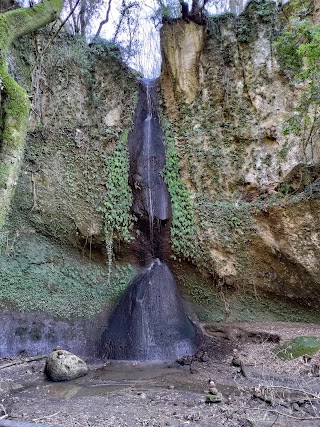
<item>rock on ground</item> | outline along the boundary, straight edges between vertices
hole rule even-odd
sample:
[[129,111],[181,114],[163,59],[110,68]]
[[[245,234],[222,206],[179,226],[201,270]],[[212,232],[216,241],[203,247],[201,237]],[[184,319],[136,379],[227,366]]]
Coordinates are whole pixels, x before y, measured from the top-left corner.
[[65,350],[60,350],[60,349],[52,352],[47,358],[45,368],[45,372],[48,378],[54,381],[66,381],[78,378],[83,376],[87,374],[88,370],[87,364],[81,359],[77,356]]

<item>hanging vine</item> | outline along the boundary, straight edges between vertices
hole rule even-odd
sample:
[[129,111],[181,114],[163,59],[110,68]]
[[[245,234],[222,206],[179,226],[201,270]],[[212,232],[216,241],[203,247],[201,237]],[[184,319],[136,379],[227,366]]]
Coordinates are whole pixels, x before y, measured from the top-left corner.
[[109,152],[105,158],[107,195],[105,201],[105,230],[106,246],[108,261],[108,284],[110,283],[112,262],[113,246],[113,239],[120,240],[127,242],[133,239],[131,233],[135,218],[131,213],[132,199],[132,193],[128,183],[129,175],[129,155],[127,145],[128,131],[125,131],[122,137],[119,141],[114,150]]

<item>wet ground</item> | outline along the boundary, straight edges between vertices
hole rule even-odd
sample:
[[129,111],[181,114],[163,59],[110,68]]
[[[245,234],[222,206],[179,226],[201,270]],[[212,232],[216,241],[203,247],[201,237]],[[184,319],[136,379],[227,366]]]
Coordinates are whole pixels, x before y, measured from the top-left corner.
[[[248,427],[253,426],[262,427],[281,426],[320,427],[320,378],[312,372],[312,361],[298,360],[283,362],[276,358],[273,351],[279,344],[268,340],[262,332],[266,330],[273,334],[281,334],[280,341],[289,337],[304,334],[320,335],[320,326],[295,324],[285,329],[280,323],[277,327],[268,325],[256,325],[255,330],[261,333],[262,341],[247,338],[245,325],[241,325],[241,332],[235,327],[212,333],[212,337],[206,342],[209,358],[206,362],[194,361],[189,365],[182,366],[176,363],[154,364],[125,363],[111,362],[103,365],[92,362],[88,376],[69,382],[53,383],[46,380],[43,373],[44,360],[20,364],[2,369],[0,363],[0,399],[8,415],[8,419],[68,427],[133,426],[165,426]],[[224,396],[220,403],[206,404],[206,398],[209,380],[214,380],[217,388]],[[231,362],[235,346],[245,366],[245,376]],[[9,364],[10,360],[1,360],[2,365]],[[219,358],[214,357],[216,347]],[[248,330],[252,331],[252,324]]]

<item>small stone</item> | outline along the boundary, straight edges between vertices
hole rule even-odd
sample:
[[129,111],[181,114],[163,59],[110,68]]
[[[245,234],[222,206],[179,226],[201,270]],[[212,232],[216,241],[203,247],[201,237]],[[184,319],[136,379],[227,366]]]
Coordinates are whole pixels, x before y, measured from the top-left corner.
[[195,358],[199,360],[203,356],[204,352],[202,350],[198,350],[195,355]]
[[292,405],[292,409],[295,411],[299,411],[300,409],[300,407],[297,402],[294,402]]
[[258,398],[260,398],[262,396],[262,392],[261,392],[260,388],[256,387],[253,390],[252,395],[253,393],[253,397]]
[[218,393],[218,391],[216,387],[210,387],[209,389],[209,393],[214,394]]
[[140,393],[137,395],[139,395],[141,399],[146,399],[146,397],[147,397],[145,393]]
[[1,403],[0,405],[0,416],[1,418],[5,418],[7,415],[7,413],[5,408]]
[[204,353],[201,357],[201,362],[208,362],[209,360],[208,354],[206,353]]
[[213,380],[209,379],[208,381],[209,387],[214,387],[215,386],[215,382]]
[[169,389],[171,390],[175,388],[175,386],[173,385],[169,385],[168,388]]
[[237,355],[233,357],[231,363],[233,366],[237,367],[241,367],[241,365],[242,363],[240,358]]

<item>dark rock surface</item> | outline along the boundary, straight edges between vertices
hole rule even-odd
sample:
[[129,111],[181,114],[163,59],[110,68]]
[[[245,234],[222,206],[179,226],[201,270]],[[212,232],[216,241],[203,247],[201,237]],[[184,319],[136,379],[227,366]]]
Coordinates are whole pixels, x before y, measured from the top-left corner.
[[163,134],[160,123],[157,110],[157,91],[156,80],[141,79],[140,84],[140,92],[138,104],[134,121],[134,127],[129,137],[128,142],[130,157],[130,164],[131,186],[133,191],[134,201],[133,211],[139,216],[147,214],[151,218],[156,218],[160,220],[168,220],[171,215],[170,197],[161,173],[165,166],[165,148],[163,142]]
[[112,359],[143,360],[147,361],[174,360],[184,356],[193,354],[196,347],[196,334],[193,326],[187,316],[172,273],[166,265],[156,260],[145,272],[136,278],[120,300],[116,309],[102,338],[100,350],[101,357]]
[[45,313],[23,313],[12,311],[0,311],[1,320],[0,337],[0,357],[8,357],[21,354],[25,355],[48,354],[58,345],[62,346],[80,355],[92,355],[92,349],[96,348],[98,338],[103,330],[102,319],[98,317],[91,319],[79,319],[59,320]]

